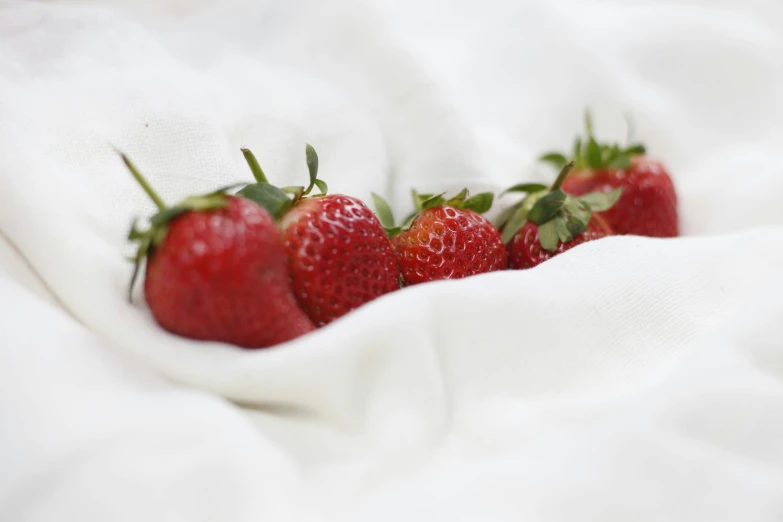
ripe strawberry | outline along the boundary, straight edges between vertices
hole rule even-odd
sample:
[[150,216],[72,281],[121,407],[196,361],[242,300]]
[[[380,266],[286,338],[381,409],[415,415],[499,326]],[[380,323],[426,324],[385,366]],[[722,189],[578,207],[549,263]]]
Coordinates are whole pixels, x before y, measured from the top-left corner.
[[391,228],[395,220],[387,203],[377,195],[373,195],[382,222],[393,237],[392,243],[405,286],[442,279],[456,279],[506,268],[506,254],[504,245],[496,228],[482,214],[491,207],[493,198],[492,193],[482,193],[467,199],[467,189],[448,201],[442,195],[414,195],[417,211],[406,219],[407,228]]
[[[294,293],[300,305],[316,325],[325,325],[370,301],[400,287],[399,272],[389,239],[374,213],[360,199],[342,194],[326,195],[328,189],[326,183],[317,178],[318,159],[314,149],[308,144],[306,150],[310,181],[309,187],[287,187],[280,189],[270,184],[252,153],[246,149],[242,150],[257,182],[241,190],[239,194],[254,200],[266,208],[278,219],[287,256],[288,269]],[[318,187],[322,194],[307,197],[314,187]]]
[[194,339],[225,342],[246,348],[263,348],[287,341],[314,330],[314,326],[297,305],[288,280],[284,248],[272,218],[266,210],[246,199],[226,195],[225,189],[201,196],[190,197],[172,207],[167,207],[125,155],[122,160],[160,210],[150,218],[150,229],[141,232],[134,223],[128,238],[139,243],[130,288],[131,294],[142,261],[147,260],[144,290],[147,303],[156,321],[169,332]]
[[[671,178],[664,165],[646,155],[644,145],[636,144],[623,148],[616,145],[599,144],[594,140],[589,114],[586,118],[586,141],[577,138],[573,155],[575,170],[563,184],[563,189],[567,194],[580,195],[595,191],[608,191],[619,187],[623,188],[623,194],[618,202],[603,215],[617,234],[626,234],[656,237],[674,237],[679,235],[679,229],[676,191]],[[561,168],[569,160],[561,153],[550,153],[542,156],[541,160],[552,163]]]
[[572,161],[562,169],[556,181],[550,189],[543,185],[535,184],[520,184],[512,187],[505,192],[524,192],[528,194],[522,201],[504,210],[498,218],[498,224],[502,232],[503,243],[507,243],[509,267],[513,269],[524,269],[533,267],[555,256],[580,244],[614,234],[611,228],[596,212],[609,210],[621,195],[623,189],[616,189],[608,193],[595,192],[576,197],[566,195],[560,187],[564,183],[573,165]]

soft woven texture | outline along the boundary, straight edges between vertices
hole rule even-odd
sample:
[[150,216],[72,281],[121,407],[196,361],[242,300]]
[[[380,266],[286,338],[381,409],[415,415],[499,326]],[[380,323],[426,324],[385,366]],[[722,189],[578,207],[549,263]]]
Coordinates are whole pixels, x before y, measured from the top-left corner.
[[[779,1],[646,1],[450,2],[446,0],[151,2],[0,2],[0,520],[7,521],[426,521],[780,521],[783,517],[783,220],[783,103],[783,8]],[[637,137],[672,169],[679,193],[684,237],[668,241],[620,236],[582,245],[534,269],[424,285],[391,294],[310,335],[278,348],[251,352],[215,343],[196,343],[169,335],[156,327],[139,294],[133,306],[124,297],[130,273],[125,236],[132,217],[148,214],[153,207],[125,170],[112,147],[126,151],[168,201],[251,177],[238,148],[251,147],[274,182],[290,185],[305,178],[304,143],[315,145],[332,192],[348,192],[368,201],[371,190],[387,195],[400,215],[409,209],[409,190],[499,189],[525,179],[551,180],[553,172],[534,163],[542,149],[569,147],[586,105],[594,110],[599,137],[624,138],[623,113],[632,115]],[[500,199],[492,214],[514,200]]]

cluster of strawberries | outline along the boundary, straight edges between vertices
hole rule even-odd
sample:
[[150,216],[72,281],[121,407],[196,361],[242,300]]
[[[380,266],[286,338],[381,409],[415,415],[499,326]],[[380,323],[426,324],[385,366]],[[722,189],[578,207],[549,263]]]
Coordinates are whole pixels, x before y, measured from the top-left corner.
[[444,194],[413,194],[416,210],[398,226],[386,201],[373,193],[377,216],[361,199],[341,194],[327,195],[327,184],[318,178],[318,156],[309,144],[306,149],[309,185],[278,188],[269,182],[256,159],[248,149],[242,151],[256,180],[230,195],[234,185],[205,195],[190,197],[174,206],[167,206],[124,154],[122,160],[159,209],[143,231],[134,224],[128,238],[138,243],[131,293],[142,263],[146,260],[145,298],[156,321],[167,331],[193,339],[220,341],[247,348],[263,348],[288,341],[329,323],[375,298],[405,286],[443,279],[455,279],[498,270],[530,268],[582,243],[618,233],[668,238],[678,235],[677,199],[672,180],[663,165],[647,156],[642,146],[600,145],[593,137],[589,124],[586,139],[577,138],[571,158],[559,153],[545,154],[541,159],[559,166],[561,172],[551,187],[534,183],[517,184],[504,192],[524,192],[525,198],[501,212],[494,225],[482,215],[492,207],[494,196],[491,192],[469,196],[467,189],[448,199]]

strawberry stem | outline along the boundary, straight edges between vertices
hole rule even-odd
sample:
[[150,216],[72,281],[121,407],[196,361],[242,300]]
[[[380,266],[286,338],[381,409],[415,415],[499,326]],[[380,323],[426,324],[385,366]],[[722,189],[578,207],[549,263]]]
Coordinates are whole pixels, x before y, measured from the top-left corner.
[[121,157],[126,166],[134,177],[157,207],[161,211],[166,209],[167,207],[165,203],[162,199],[154,190],[151,186],[125,154],[121,154]]
[[554,191],[559,189],[571,171],[575,164],[573,160],[562,168],[558,176],[553,184],[550,189],[550,191]]
[[241,150],[250,169],[254,177],[258,183],[269,183],[259,163],[253,154],[249,149],[243,148]]

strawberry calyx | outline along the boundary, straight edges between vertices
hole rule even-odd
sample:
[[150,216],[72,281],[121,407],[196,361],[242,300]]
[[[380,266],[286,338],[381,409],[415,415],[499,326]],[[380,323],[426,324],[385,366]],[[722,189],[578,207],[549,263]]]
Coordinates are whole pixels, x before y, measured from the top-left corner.
[[600,143],[594,138],[593,133],[592,119],[590,113],[586,112],[584,118],[585,132],[584,136],[577,136],[574,143],[570,158],[562,152],[548,152],[539,157],[539,161],[551,164],[560,169],[573,160],[575,170],[584,170],[589,169],[595,171],[610,169],[625,170],[631,167],[631,157],[646,153],[645,146],[639,143],[634,143],[624,146],[613,144]]
[[470,196],[468,189],[465,188],[456,195],[448,199],[445,196],[446,192],[438,194],[419,194],[416,190],[412,190],[412,197],[414,202],[415,210],[405,218],[399,226],[395,225],[396,221],[390,206],[382,197],[375,193],[371,193],[377,213],[380,222],[390,239],[410,227],[415,218],[424,210],[442,206],[448,206],[453,208],[471,210],[480,214],[487,212],[493,204],[494,194],[490,192],[481,193]]
[[[328,191],[327,183],[317,177],[319,160],[316,151],[310,144],[306,144],[306,161],[309,173],[309,186],[296,186],[278,187],[270,183],[253,153],[247,148],[240,149],[257,183],[248,184],[236,194],[251,200],[263,207],[277,220],[301,200],[307,197],[318,197],[326,195]],[[311,192],[317,187],[320,193],[310,196]]]
[[593,192],[576,197],[566,194],[560,187],[575,166],[575,160],[563,166],[556,180],[550,188],[540,184],[528,183],[515,185],[504,191],[501,195],[510,192],[522,192],[527,194],[525,198],[501,212],[494,223],[501,231],[501,238],[507,245],[528,220],[538,225],[538,236],[541,247],[550,252],[554,252],[560,242],[566,243],[586,230],[593,213],[605,211],[612,207],[622,194],[622,188],[615,189],[610,192]]
[[240,185],[235,184],[221,188],[208,194],[188,197],[174,206],[168,206],[152,187],[136,167],[125,154],[120,153],[122,160],[134,178],[139,184],[158,208],[158,212],[151,216],[148,220],[149,226],[145,229],[140,228],[138,219],[133,222],[127,237],[129,241],[137,243],[136,254],[130,259],[134,264],[134,268],[131,278],[128,291],[128,299],[132,302],[132,293],[143,261],[151,254],[154,249],[164,241],[170,224],[175,218],[189,211],[207,211],[226,207],[228,203],[226,191]]

